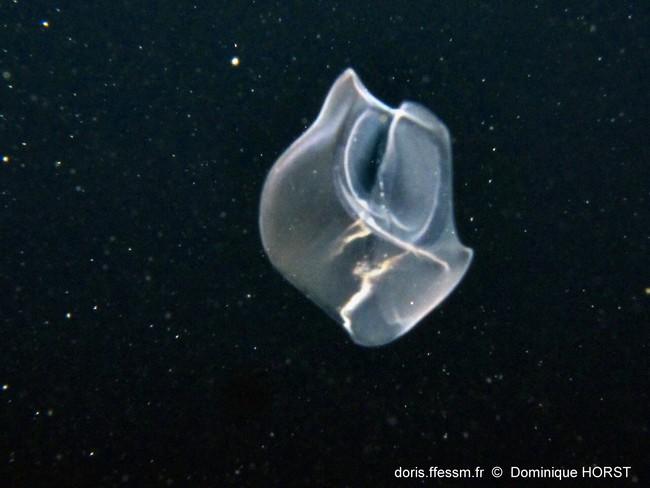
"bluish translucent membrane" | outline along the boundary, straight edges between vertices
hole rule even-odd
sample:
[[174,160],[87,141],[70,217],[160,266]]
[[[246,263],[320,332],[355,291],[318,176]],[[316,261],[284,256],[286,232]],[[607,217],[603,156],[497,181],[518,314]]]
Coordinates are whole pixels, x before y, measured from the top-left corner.
[[335,81],[314,124],[287,149],[273,166],[265,182],[260,205],[260,230],[264,248],[272,263],[283,276],[343,326],[354,342],[368,347],[387,344],[409,331],[454,289],[467,271],[473,252],[458,240],[453,217],[450,137],[446,126],[425,107],[406,101],[397,109],[390,108],[370,94],[352,69],[348,69]]

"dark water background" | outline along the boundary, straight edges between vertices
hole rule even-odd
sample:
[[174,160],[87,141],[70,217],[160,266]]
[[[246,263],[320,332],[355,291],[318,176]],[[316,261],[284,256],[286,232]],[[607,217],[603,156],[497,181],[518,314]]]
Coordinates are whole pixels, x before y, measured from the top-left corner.
[[[0,145],[0,245],[0,470],[3,486],[216,486],[224,483],[245,486],[391,486],[398,467],[632,466],[631,477],[617,483],[646,485],[649,465],[650,335],[649,3],[640,1],[532,2],[36,2],[0,1]],[[371,350],[353,346],[341,328],[283,280],[263,256],[257,228],[258,201],[263,179],[275,159],[314,119],[334,78],[352,65],[372,92],[393,106],[405,98],[422,103],[444,119],[453,134],[456,219],[462,241],[475,250],[475,260],[460,287],[416,329],[392,346]]]

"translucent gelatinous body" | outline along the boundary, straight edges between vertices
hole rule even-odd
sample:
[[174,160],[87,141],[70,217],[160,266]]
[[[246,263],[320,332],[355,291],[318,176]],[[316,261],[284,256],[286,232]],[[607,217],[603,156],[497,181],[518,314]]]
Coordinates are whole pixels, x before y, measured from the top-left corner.
[[436,116],[419,104],[404,102],[396,109],[388,107],[369,93],[352,69],[347,69],[334,83],[315,123],[289,147],[273,166],[265,182],[260,206],[260,230],[264,248],[273,265],[294,285],[342,325],[356,343],[366,346],[383,345],[396,339],[412,328],[450,293],[463,277],[472,258],[472,250],[461,244],[455,230],[452,203],[451,152],[448,129]]

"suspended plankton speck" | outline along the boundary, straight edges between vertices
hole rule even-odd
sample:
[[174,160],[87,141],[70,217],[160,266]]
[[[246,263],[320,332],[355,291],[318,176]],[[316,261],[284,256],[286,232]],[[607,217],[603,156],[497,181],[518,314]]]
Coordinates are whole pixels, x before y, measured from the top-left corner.
[[230,62],[232,66],[236,67],[239,66],[240,62],[240,60],[237,56],[233,56],[235,57],[232,57]]

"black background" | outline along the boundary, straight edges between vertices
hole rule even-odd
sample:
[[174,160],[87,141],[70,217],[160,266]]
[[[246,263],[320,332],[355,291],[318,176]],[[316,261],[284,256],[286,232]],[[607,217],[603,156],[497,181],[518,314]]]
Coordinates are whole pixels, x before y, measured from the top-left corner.
[[[4,486],[282,485],[338,486],[393,485],[397,467],[542,466],[630,465],[633,473],[625,482],[647,483],[649,463],[650,227],[648,3],[642,2],[363,2],[37,2],[3,0],[0,11],[0,155],[0,262],[0,469]],[[275,158],[313,121],[333,80],[348,66],[354,67],[371,92],[393,106],[406,99],[424,104],[445,120],[453,136],[455,210],[460,239],[475,250],[475,259],[460,287],[412,332],[386,348],[366,349],[353,345],[342,329],[274,272],[263,254],[256,226],[261,185]]]

